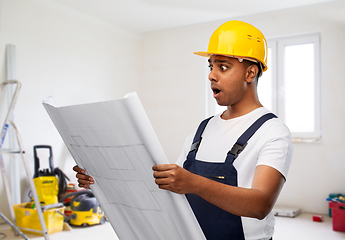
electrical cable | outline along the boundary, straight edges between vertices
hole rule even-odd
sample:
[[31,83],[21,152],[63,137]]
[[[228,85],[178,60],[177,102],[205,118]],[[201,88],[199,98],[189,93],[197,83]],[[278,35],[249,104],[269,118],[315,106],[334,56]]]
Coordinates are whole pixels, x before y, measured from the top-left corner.
[[68,186],[67,180],[70,181],[70,180],[67,176],[62,170],[57,167],[57,168],[54,169],[54,174],[57,175],[57,176],[59,180],[59,191],[58,195],[60,196],[67,188],[67,184]]

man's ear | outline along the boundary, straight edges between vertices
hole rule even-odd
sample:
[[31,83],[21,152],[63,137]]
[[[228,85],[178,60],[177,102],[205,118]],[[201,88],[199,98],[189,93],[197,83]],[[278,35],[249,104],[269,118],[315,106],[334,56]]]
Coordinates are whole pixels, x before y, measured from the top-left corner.
[[255,64],[250,65],[247,69],[246,74],[246,79],[247,83],[251,83],[255,78],[258,73],[259,70],[257,65]]

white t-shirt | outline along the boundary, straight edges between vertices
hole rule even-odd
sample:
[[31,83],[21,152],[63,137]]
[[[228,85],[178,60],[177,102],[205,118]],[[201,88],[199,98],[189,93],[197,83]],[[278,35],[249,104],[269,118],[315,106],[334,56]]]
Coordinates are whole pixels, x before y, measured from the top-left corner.
[[[291,162],[293,149],[290,131],[282,121],[277,118],[273,118],[264,123],[249,140],[247,145],[243,151],[233,163],[238,173],[238,187],[251,188],[255,170],[257,165],[266,165],[276,169],[286,178]],[[263,115],[270,112],[266,108],[261,107],[243,116],[228,120],[221,119],[221,114],[215,115],[208,123],[203,133],[201,142],[196,157],[197,160],[211,162],[224,162],[228,152],[236,142],[241,135],[246,130],[259,118]],[[242,221],[245,239],[268,239],[273,236],[275,221],[274,216],[271,212],[265,219],[259,220],[254,218],[242,217]],[[182,153],[175,164],[182,166],[190,149],[196,130],[186,138]]]

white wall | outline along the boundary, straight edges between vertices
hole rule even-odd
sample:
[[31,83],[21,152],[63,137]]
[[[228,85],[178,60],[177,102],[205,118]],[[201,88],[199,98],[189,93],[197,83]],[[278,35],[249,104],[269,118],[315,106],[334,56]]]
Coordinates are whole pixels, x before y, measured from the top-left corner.
[[[22,81],[22,88],[15,110],[15,121],[21,130],[27,158],[30,162],[30,169],[33,174],[33,146],[40,144],[53,145],[54,165],[60,168],[75,182],[75,175],[71,169],[74,163],[41,103],[45,97],[52,95],[58,105],[74,104],[115,99],[123,97],[128,92],[138,88],[141,61],[140,56],[141,43],[139,36],[126,32],[122,33],[116,29],[112,29],[90,18],[59,9],[53,5],[42,4],[38,1],[16,0],[2,0],[0,16],[0,52],[1,82],[5,81],[5,48],[6,44],[14,44],[16,48],[16,68],[17,80]],[[1,179],[0,181],[0,211],[9,216]],[[26,195],[27,183],[21,158],[17,158],[22,176],[22,193]],[[48,157],[41,157],[41,169],[48,166]],[[7,159],[6,160],[7,171],[10,167]]]
[[[343,90],[345,86],[345,77],[340,73],[342,68],[345,47],[343,43],[345,36],[345,18],[344,14],[345,8],[345,3],[337,3],[333,4],[323,4],[318,7],[313,7],[305,8],[294,11],[285,11],[269,14],[264,18],[257,21],[267,36],[275,36],[317,31],[321,32],[321,97],[322,105],[321,109],[322,135],[322,143],[318,144],[295,144],[293,163],[292,163],[288,181],[277,204],[284,205],[297,206],[301,207],[303,211],[322,213],[327,213],[328,205],[325,199],[329,193],[334,192],[345,193],[345,189],[342,178],[345,167],[345,162],[343,158],[345,151],[343,147],[345,130],[343,121],[345,112],[343,105],[344,97]],[[274,24],[267,25],[269,19],[274,19]]]
[[[321,64],[322,128],[323,134],[322,143],[294,143],[294,156],[287,182],[276,205],[299,207],[305,212],[328,213],[328,205],[326,199],[331,192],[338,192],[345,193],[343,178],[345,167],[344,154],[345,134],[343,121],[345,112],[343,105],[345,98],[343,92],[345,85],[345,78],[342,73],[345,51],[344,41],[345,37],[345,3],[333,3],[243,17],[239,19],[249,22],[261,29],[266,38],[317,31],[321,33]],[[206,50],[209,38],[214,30],[221,24],[230,19],[226,20],[144,34],[143,45],[143,78],[142,87],[146,93],[142,98],[152,122],[171,162],[174,162],[180,152],[185,136],[191,132],[204,117],[204,102],[205,96],[204,83],[206,76],[206,59],[192,54],[193,51]]]
[[[32,162],[30,167],[33,171],[32,146],[38,144],[49,144],[53,146],[55,165],[61,168],[70,176],[74,178],[71,168],[74,164],[61,139],[41,105],[42,99],[52,94],[59,105],[108,100],[121,97],[127,92],[135,90],[139,95],[170,161],[174,162],[179,154],[185,138],[205,116],[205,87],[207,59],[192,54],[193,51],[206,50],[209,38],[213,31],[226,20],[149,33],[138,36],[106,27],[93,19],[42,4],[41,0],[0,0],[0,51],[1,83],[5,78],[5,44],[16,44],[17,60],[17,78],[24,84],[16,108],[16,121],[22,132],[27,156]],[[342,121],[344,114],[342,90],[345,84],[342,74],[342,66],[345,49],[343,42],[345,35],[344,3],[334,3],[244,17],[239,19],[250,22],[263,31],[267,38],[286,35],[317,31],[321,32],[322,125],[323,135],[322,144],[295,144],[294,156],[287,182],[278,202],[279,205],[300,207],[306,212],[327,213],[327,203],[325,199],[330,192],[345,192],[342,179],[345,162],[341,159],[344,155],[344,129]],[[0,202],[4,202],[4,193],[0,183]],[[7,213],[6,207],[0,203],[0,211]],[[21,183],[25,186],[25,178]]]

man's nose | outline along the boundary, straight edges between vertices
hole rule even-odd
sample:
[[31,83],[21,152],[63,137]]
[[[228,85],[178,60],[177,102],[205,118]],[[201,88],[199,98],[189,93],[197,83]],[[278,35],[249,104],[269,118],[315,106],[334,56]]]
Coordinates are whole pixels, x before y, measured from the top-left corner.
[[217,83],[218,79],[217,74],[216,74],[214,69],[212,69],[209,74],[208,78],[212,83],[212,81],[216,81]]

